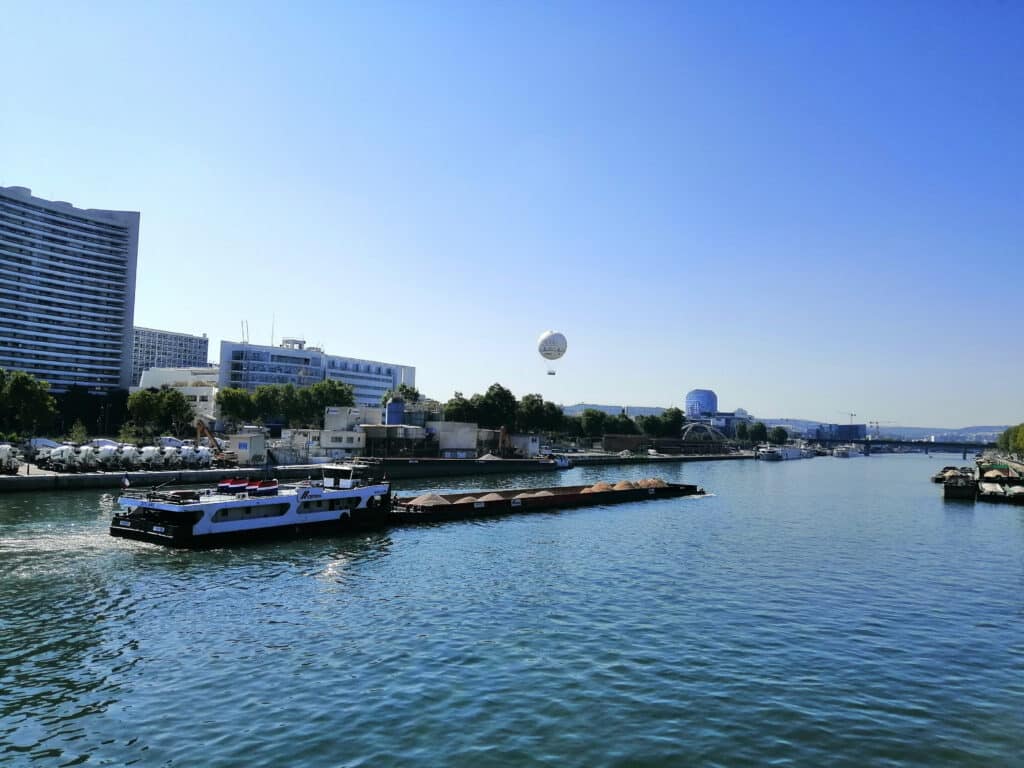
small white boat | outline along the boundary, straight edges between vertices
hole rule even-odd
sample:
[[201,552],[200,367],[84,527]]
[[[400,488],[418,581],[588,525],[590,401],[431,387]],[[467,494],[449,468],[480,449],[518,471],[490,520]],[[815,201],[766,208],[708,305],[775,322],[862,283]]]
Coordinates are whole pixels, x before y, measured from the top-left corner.
[[369,477],[374,468],[356,464],[322,465],[322,479],[290,485],[279,484],[275,481],[247,481],[242,479],[225,481],[217,488],[201,490],[191,489],[127,490],[116,500],[122,511],[114,515],[109,528],[110,535],[181,547],[199,547],[216,546],[237,540],[343,532],[364,525],[379,525],[391,503],[390,481]]
[[798,459],[806,457],[800,447],[792,445],[780,445],[778,446],[766,445],[757,447],[756,455],[758,459],[768,461],[777,461]]
[[837,446],[833,451],[833,456],[841,458],[848,458],[860,456],[862,455],[859,449],[853,444]]

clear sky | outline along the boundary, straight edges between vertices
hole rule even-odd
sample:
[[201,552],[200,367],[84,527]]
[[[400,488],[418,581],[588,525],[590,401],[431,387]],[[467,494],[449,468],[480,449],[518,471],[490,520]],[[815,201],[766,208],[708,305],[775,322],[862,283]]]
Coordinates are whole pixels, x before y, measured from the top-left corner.
[[[238,340],[245,320],[253,343],[297,335],[334,353],[415,365],[420,390],[442,400],[501,382],[518,395],[536,391],[555,401],[680,406],[689,388],[713,388],[723,409],[827,421],[872,420],[950,427],[1024,422],[1024,326],[1021,279],[1024,274],[1024,5],[1015,2],[275,3],[28,3],[0,0],[0,184],[28,186],[39,196],[91,207],[142,211],[135,324],[209,335],[215,360],[221,338]],[[546,376],[534,343],[547,327],[565,332],[570,346],[556,377]]]

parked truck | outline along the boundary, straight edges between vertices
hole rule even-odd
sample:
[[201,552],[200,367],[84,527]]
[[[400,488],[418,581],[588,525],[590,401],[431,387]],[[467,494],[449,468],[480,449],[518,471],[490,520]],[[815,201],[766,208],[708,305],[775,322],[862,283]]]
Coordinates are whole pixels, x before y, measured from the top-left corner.
[[17,474],[21,464],[16,449],[12,446],[8,444],[0,444],[0,474]]

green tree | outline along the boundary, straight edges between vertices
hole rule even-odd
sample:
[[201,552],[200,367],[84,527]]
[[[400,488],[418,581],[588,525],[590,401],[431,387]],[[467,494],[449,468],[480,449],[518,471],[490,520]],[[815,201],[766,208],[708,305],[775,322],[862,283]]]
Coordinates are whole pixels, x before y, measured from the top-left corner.
[[616,416],[606,419],[604,427],[604,433],[609,434],[636,434],[639,430],[637,424],[624,411]]
[[288,425],[297,425],[304,422],[309,401],[299,395],[299,389],[289,382],[288,384],[278,385],[280,392],[280,398],[281,416]]
[[488,429],[497,429],[503,426],[510,430],[515,428],[518,403],[511,391],[496,382],[490,386],[484,395],[474,395],[471,401],[477,412],[477,421],[480,427]]
[[56,403],[54,398],[49,392],[49,384],[21,371],[0,371],[0,430],[26,435],[32,434],[39,430],[49,429],[56,413]]
[[564,416],[562,428],[565,434],[573,438],[577,438],[585,435],[582,422],[582,417],[578,415],[572,416]]
[[173,435],[179,436],[190,432],[195,418],[192,408],[180,390],[164,386],[158,393],[158,427],[160,432],[168,432]]
[[130,421],[126,421],[121,426],[116,438],[117,442],[122,443],[136,443],[140,438],[139,432],[134,423]]
[[675,407],[666,409],[661,415],[641,416],[637,417],[635,421],[637,426],[642,433],[651,437],[669,437],[678,438],[685,422],[685,416],[681,410]]
[[423,398],[418,389],[413,386],[401,383],[396,390],[389,390],[385,392],[381,399],[381,406],[386,405],[387,401],[397,394],[408,404],[416,404]]
[[550,432],[557,432],[563,429],[565,419],[563,410],[553,402],[545,401],[543,407],[543,429]]
[[686,420],[682,410],[674,407],[669,407],[661,416],[663,427],[662,435],[666,437],[679,438],[684,424]]
[[749,437],[752,442],[757,443],[766,442],[768,434],[766,425],[763,422],[757,421],[749,428]]
[[247,390],[239,388],[225,388],[219,390],[216,399],[220,414],[223,419],[236,425],[244,423],[253,418],[255,411],[252,397]]
[[636,418],[636,424],[642,433],[650,437],[658,437],[662,436],[663,423],[660,417],[653,415],[645,416],[641,415]]
[[778,445],[782,445],[786,443],[789,437],[787,432],[782,426],[776,426],[771,429],[768,435],[768,441],[773,444]]
[[601,437],[605,432],[608,415],[602,411],[588,408],[584,410],[580,416],[581,428],[583,434],[589,437]]
[[543,398],[540,394],[528,394],[523,396],[518,405],[516,429],[521,432],[532,432],[544,429],[546,420],[545,405]]
[[251,396],[251,410],[249,418],[263,422],[283,420],[284,416],[284,407],[282,401],[282,388],[277,385],[263,385],[257,387]]
[[308,424],[313,427],[322,427],[325,410],[330,407],[350,407],[355,405],[354,389],[351,385],[330,379],[326,379],[307,388],[312,418]]
[[999,451],[1003,453],[1008,453],[1012,443],[1013,429],[1015,428],[1010,427],[1003,431],[998,437],[996,441],[996,446]]
[[737,440],[742,441],[746,441],[750,439],[750,429],[747,422],[743,421],[739,421],[735,430]]
[[98,418],[102,397],[90,394],[87,388],[79,385],[72,385],[63,393],[56,396],[58,416],[61,429],[69,432],[74,422],[80,421],[84,424],[95,424]]
[[161,399],[158,391],[153,389],[138,390],[129,396],[127,408],[132,420],[142,433],[144,437],[152,435],[160,427],[161,409]]
[[71,443],[79,445],[88,441],[88,433],[85,426],[81,420],[76,420],[72,426],[68,434],[67,439]]
[[1015,454],[1024,454],[1024,424],[1016,426],[1011,445],[1011,451]]
[[461,392],[456,391],[451,399],[448,400],[443,407],[444,417],[447,421],[476,423],[477,419],[475,408],[471,402],[463,396]]

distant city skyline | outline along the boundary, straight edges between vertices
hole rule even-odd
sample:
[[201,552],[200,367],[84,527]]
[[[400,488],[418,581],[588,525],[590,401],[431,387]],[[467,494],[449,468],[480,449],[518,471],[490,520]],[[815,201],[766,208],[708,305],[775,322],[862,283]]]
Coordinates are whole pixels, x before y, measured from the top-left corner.
[[[30,63],[6,82],[0,106],[0,185],[30,187],[37,196],[81,207],[141,212],[134,324],[237,342],[244,322],[255,344],[292,336],[352,358],[399,360],[416,367],[419,389],[441,400],[500,382],[519,396],[536,391],[549,400],[682,408],[687,390],[715,389],[723,410],[798,414],[827,423],[856,419],[946,427],[1024,422],[1019,386],[1024,367],[1013,350],[1019,304],[1014,287],[1024,241],[1024,101],[1019,96],[1024,7],[1016,4],[862,6],[685,4],[613,5],[306,4],[298,10],[270,4],[7,5],[3,40],[6,60]],[[535,341],[546,328],[565,332],[569,350],[549,377]]]

